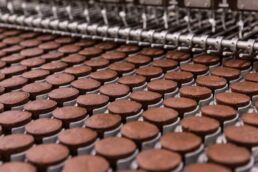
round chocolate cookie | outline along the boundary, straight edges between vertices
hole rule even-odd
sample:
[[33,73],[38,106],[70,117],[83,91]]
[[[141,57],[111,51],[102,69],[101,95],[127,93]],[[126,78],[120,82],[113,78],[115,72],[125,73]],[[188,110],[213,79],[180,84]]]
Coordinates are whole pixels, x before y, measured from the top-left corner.
[[9,37],[16,36],[22,32],[23,31],[19,30],[11,29],[12,30],[7,30],[2,33],[4,36]]
[[115,99],[124,97],[128,95],[130,91],[129,87],[125,85],[121,84],[108,84],[104,85],[100,87],[100,91],[99,91],[100,93],[109,97],[110,101],[114,101]]
[[193,59],[194,63],[202,64],[205,65],[210,66],[218,64],[220,62],[220,58],[217,56],[205,54],[203,55],[199,55],[194,57]]
[[245,70],[251,67],[251,62],[247,60],[241,59],[231,59],[226,61],[222,64],[226,67],[232,68],[240,70]]
[[5,75],[7,79],[7,77],[10,77],[15,75],[19,75],[22,74],[22,73],[27,71],[27,67],[22,65],[14,65],[12,66],[3,68],[1,71],[1,73]]
[[56,61],[52,62],[45,64],[39,67],[42,69],[50,71],[52,73],[59,72],[65,69],[68,65],[66,63],[59,61]]
[[25,129],[27,133],[33,136],[34,136],[35,140],[39,143],[40,143],[42,138],[51,136],[56,134],[60,132],[62,128],[62,123],[60,120],[54,119],[45,118],[41,118],[34,121],[32,121],[25,126]]
[[105,158],[111,163],[113,164],[118,160],[126,158],[131,155],[136,151],[136,146],[133,141],[130,140],[125,138],[117,137],[108,137],[106,138],[105,138],[96,142],[95,146],[96,154],[99,155],[103,156]]
[[121,132],[122,136],[134,141],[135,141],[138,146],[141,147],[141,144],[145,142],[145,141],[149,141],[153,139],[158,136],[159,132],[159,129],[154,125],[150,123],[142,121],[132,121],[134,122],[129,122],[123,125],[121,129]]
[[124,74],[132,72],[135,68],[136,67],[132,64],[127,62],[116,62],[112,64],[109,66],[109,70],[110,69],[115,71],[121,76]]
[[20,127],[25,125],[31,121],[32,114],[30,112],[22,111],[12,110],[10,111],[5,111],[1,113],[0,114],[0,124],[4,133],[10,133],[13,128],[15,128]]
[[49,98],[57,102],[58,104],[58,106],[63,106],[63,103],[75,100],[78,96],[79,95],[79,91],[77,89],[68,87],[66,88],[59,88],[51,91],[48,95]]
[[78,63],[78,65],[84,62],[86,58],[87,57],[82,56],[78,54],[72,54],[70,55],[63,58],[62,57],[62,61],[66,63],[71,66],[73,65],[77,65]]
[[148,171],[157,172],[167,172],[175,170],[180,164],[182,160],[179,154],[165,150],[161,149],[147,149],[149,150],[145,150],[138,154],[137,159],[136,157],[136,162],[138,165],[140,169]]
[[179,92],[180,92],[180,96],[183,97],[189,98],[193,99],[197,101],[208,99],[212,95],[212,91],[209,89],[205,87],[197,86],[185,86],[181,88]]
[[152,60],[150,57],[142,55],[138,55],[138,54],[136,55],[128,56],[126,59],[127,62],[134,64],[137,68],[141,66],[144,66],[150,63]]
[[50,72],[46,70],[40,69],[36,69],[34,70],[33,70],[23,73],[22,76],[23,77],[29,80],[29,82],[34,82],[40,80],[44,80],[49,74],[50,76]]
[[43,59],[38,57],[36,57],[27,59],[21,61],[20,64],[29,68],[36,68],[42,65],[47,61]]
[[160,140],[161,147],[168,150],[176,152],[182,155],[192,152],[196,150],[200,147],[202,143],[202,139],[194,134],[186,132],[171,132],[162,136]]
[[109,82],[115,80],[118,76],[117,72],[113,71],[114,70],[106,69],[108,70],[103,70],[91,73],[90,76],[90,78],[94,79],[102,83]]
[[163,49],[153,48],[144,48],[144,50],[143,48],[141,52],[140,50],[140,54],[154,58],[162,56],[165,52]]
[[85,126],[97,132],[100,137],[103,137],[103,134],[107,131],[109,131],[115,129],[121,125],[121,117],[119,115],[109,114],[95,114],[89,118],[85,121]]
[[10,161],[10,156],[13,154],[21,153],[25,151],[26,151],[33,146],[34,142],[34,140],[32,136],[25,134],[10,134],[12,135],[8,135],[1,137],[0,138],[0,148],[1,158],[5,161]]
[[175,98],[171,98],[165,99],[163,103],[165,107],[166,107],[174,109],[178,112],[179,112],[180,116],[182,117],[184,113],[190,112],[196,109],[197,105],[197,102],[194,100],[188,98],[178,97],[173,97]]
[[65,162],[63,172],[101,172],[105,172],[109,170],[109,163],[103,158],[99,156],[85,155],[76,157],[70,159]]
[[22,33],[18,36],[20,37],[26,40],[26,39],[30,39],[34,38],[40,34],[37,32],[25,32],[23,33]]
[[86,58],[90,58],[100,56],[103,52],[103,50],[99,48],[93,47],[88,47],[90,48],[85,48],[79,52],[79,54],[85,56]]
[[21,55],[29,58],[29,57],[33,57],[42,55],[44,52],[42,49],[38,48],[29,48],[22,50],[20,53]]
[[95,45],[95,47],[108,51],[109,50],[115,49],[118,45],[114,42],[113,42],[107,41],[109,42],[101,42]]
[[48,113],[52,111],[56,108],[57,104],[55,101],[51,100],[47,100],[41,99],[43,100],[36,100],[29,102],[24,106],[24,110],[25,110],[32,113],[33,117],[34,118],[38,118],[40,115]]
[[41,58],[46,60],[48,62],[60,60],[64,55],[63,53],[56,51],[50,51],[50,52],[45,54],[41,56]]
[[3,49],[1,49],[1,50],[4,55],[9,54],[16,53],[20,52],[23,48],[22,46],[18,45],[12,45],[14,46],[7,47]]
[[77,40],[75,38],[68,36],[61,36],[57,38],[54,40],[54,41],[60,44],[68,44],[73,43]]
[[47,77],[46,80],[48,83],[56,87],[64,86],[70,83],[74,80],[75,80],[75,77],[72,75],[64,73],[56,73],[58,74],[54,74]]
[[132,54],[135,53],[140,50],[140,47],[135,45],[121,45],[120,47],[116,49],[116,51],[128,54]]
[[67,54],[78,53],[76,52],[80,51],[81,47],[79,46],[77,46],[73,44],[70,44],[62,46],[57,50],[62,53]]
[[213,118],[221,122],[222,123],[228,120],[230,120],[236,117],[237,113],[237,111],[233,108],[229,106],[221,105],[206,105],[208,106],[204,106],[201,108],[201,112],[203,116],[207,116],[208,117]]
[[34,100],[38,96],[46,94],[50,92],[52,88],[52,85],[49,84],[45,82],[35,82],[37,83],[32,83],[24,86],[22,87],[22,91],[26,92],[30,94],[30,99]]
[[44,42],[49,41],[51,41],[56,38],[57,35],[47,34],[41,34],[38,36],[37,36],[36,40],[37,39]]
[[14,91],[12,90],[17,90],[21,88],[22,87],[27,84],[28,80],[28,79],[25,78],[20,76],[15,76],[17,77],[14,77],[2,80],[0,83],[0,93]]
[[92,94],[85,94],[87,95],[82,95],[77,98],[77,104],[82,107],[85,107],[89,113],[92,113],[93,110],[99,108],[100,108],[107,105],[109,101],[109,97],[105,96],[106,95]]
[[177,71],[171,71],[173,72],[169,72],[165,74],[165,79],[167,80],[171,80],[176,82],[181,85],[182,84],[184,84],[192,81],[194,78],[193,74],[189,72]]
[[3,172],[18,172],[16,171],[23,172],[37,172],[36,168],[30,164],[25,162],[7,162],[9,163],[5,163],[1,165],[0,166],[0,171]]
[[93,71],[100,70],[98,69],[103,69],[107,67],[108,67],[108,66],[110,63],[110,61],[103,58],[99,58],[95,59],[92,59],[85,62],[83,63],[86,65],[92,68]]
[[152,79],[162,76],[163,72],[161,68],[157,67],[149,66],[145,67],[142,67],[136,70],[136,74],[139,75],[146,77],[147,80],[150,81]]
[[258,72],[252,72],[254,73],[249,73],[244,76],[244,79],[247,81],[258,83]]
[[255,126],[253,127],[258,127],[258,113],[252,112],[254,113],[246,113],[243,115],[242,115],[241,119],[244,123],[246,125]]
[[65,70],[64,72],[71,75],[75,76],[76,78],[81,77],[85,77],[90,74],[92,69],[90,69],[92,68],[84,65],[82,66],[76,66],[65,69]]
[[157,92],[163,95],[167,93],[170,93],[176,90],[177,88],[177,83],[171,80],[156,80],[149,82],[147,86],[149,91]]
[[51,41],[55,39],[56,37],[56,35],[50,34],[43,34],[39,35],[36,39],[37,39],[44,42],[47,41]]
[[220,126],[219,122],[218,121],[211,118],[206,117],[202,116],[203,117],[197,116],[193,116],[182,119],[180,124],[181,124],[183,130],[186,131],[191,132],[198,135],[202,137],[204,137],[207,135],[212,134],[218,130]]
[[174,110],[169,108],[164,107],[162,108],[151,108],[145,111],[144,112],[142,115],[144,119],[144,121],[147,121],[155,125],[161,129],[162,129],[163,126],[166,125],[174,123],[178,118],[178,112]]
[[227,141],[238,145],[240,146],[244,146],[245,147],[250,148],[254,147],[258,145],[258,129],[254,127],[245,125],[246,126],[233,126],[225,128],[224,132],[225,138],[226,136]]
[[230,68],[224,67],[217,67],[210,70],[211,75],[212,75],[225,78],[228,81],[234,80],[239,78],[240,76],[240,71],[237,69]]
[[71,84],[71,86],[79,90],[80,92],[80,94],[85,94],[85,93],[97,90],[101,85],[101,83],[100,82],[93,79],[78,79],[80,80],[73,81]]
[[43,171],[46,170],[47,167],[52,165],[56,165],[60,163],[66,159],[69,155],[69,151],[65,146],[58,144],[42,144],[31,148],[31,149],[26,152],[26,159],[31,163],[35,164],[38,168],[38,169]]
[[58,108],[53,111],[53,117],[62,121],[64,126],[67,127],[68,127],[69,123],[77,121],[84,119],[87,115],[87,110],[85,108],[74,106],[66,106],[64,107]]
[[22,41],[21,40],[20,45],[26,48],[30,48],[37,47],[39,44],[40,46],[41,41],[37,39],[29,39],[27,40]]
[[126,58],[127,55],[124,53],[113,51],[109,51],[111,52],[105,52],[107,53],[103,54],[102,55],[103,58],[108,60],[112,62],[115,62],[120,61]]
[[130,99],[132,100],[142,104],[143,107],[146,108],[150,105],[158,103],[162,100],[162,98],[161,94],[155,92],[149,91],[136,91],[132,93],[131,92]]
[[90,129],[86,128],[70,128],[72,129],[65,130],[58,135],[58,139],[60,143],[68,147],[72,153],[77,149],[83,147],[87,146],[95,142],[97,138],[97,133],[94,131]]
[[4,104],[4,108],[7,110],[8,109],[10,109],[17,106],[23,105],[27,102],[29,101],[29,94],[25,92],[17,91],[19,92],[11,92],[3,94],[0,97],[0,103]]
[[215,144],[211,145],[207,148],[206,153],[209,161],[218,164],[231,168],[235,168],[240,167],[247,164],[250,160],[251,156],[249,151],[246,149],[242,147],[239,147],[235,145],[231,144]]
[[83,47],[90,47],[96,44],[97,42],[95,40],[89,39],[83,39],[85,38],[81,39],[80,40],[75,42],[75,45]]
[[132,88],[143,86],[146,82],[146,78],[142,76],[138,75],[134,75],[136,76],[126,76],[119,78],[118,83],[123,84],[129,86],[132,91],[134,89]]
[[163,72],[165,73],[171,70],[175,70],[177,68],[178,64],[178,62],[173,60],[165,59],[160,59],[162,60],[157,60],[153,61],[152,65],[155,67],[159,67],[162,68]]
[[258,95],[258,83],[251,82],[247,81],[242,81],[244,82],[237,82],[230,85],[231,90],[234,92],[245,94],[251,96],[253,96]]
[[200,64],[194,64],[188,63],[190,64],[184,64],[180,66],[180,68],[182,71],[189,72],[193,73],[195,76],[206,74],[208,71],[208,67],[204,65]]
[[19,54],[11,54],[11,55],[4,57],[1,58],[1,62],[2,61],[9,65],[14,65],[12,64],[18,63],[26,58],[26,57],[23,56]]
[[20,43],[23,39],[19,37],[8,37],[4,39],[1,41],[7,45],[15,45]]
[[170,59],[180,62],[185,61],[191,58],[191,54],[180,51],[168,51],[166,55],[167,60],[168,59]]
[[185,167],[184,172],[230,172],[230,170],[225,167],[223,167],[223,166],[211,163],[196,163],[189,165]]
[[119,115],[124,121],[125,121],[127,117],[131,116],[136,115],[141,111],[142,107],[142,105],[141,104],[134,101],[124,100],[116,100],[108,105],[108,109],[110,113]]
[[196,79],[197,86],[198,85],[204,87],[206,87],[214,91],[217,89],[219,89],[224,88],[227,84],[227,80],[221,77],[215,76],[201,76]]
[[232,107],[237,108],[241,107],[246,106],[249,104],[250,100],[251,99],[247,96],[243,94],[237,93],[233,93],[223,92],[225,93],[220,93],[215,96],[216,100],[216,101],[218,104],[227,105]]

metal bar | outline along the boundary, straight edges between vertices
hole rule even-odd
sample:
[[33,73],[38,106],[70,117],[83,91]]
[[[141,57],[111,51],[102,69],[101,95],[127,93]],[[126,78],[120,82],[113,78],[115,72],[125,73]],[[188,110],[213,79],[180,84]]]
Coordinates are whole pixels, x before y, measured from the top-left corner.
[[[22,22],[25,26],[20,26],[16,23],[21,23],[17,20],[22,18],[26,21],[26,16],[14,16],[17,14],[8,15],[10,14],[0,15],[0,20],[2,21],[1,25],[4,26],[19,28],[23,28],[29,30],[34,30],[38,31],[65,34],[69,34],[74,36],[89,37],[97,38],[101,39],[118,40],[116,39],[122,40],[125,42],[129,40],[139,42],[143,40],[152,44],[162,43],[166,42],[167,43],[176,45],[184,43],[187,45],[198,45],[203,44],[201,36],[190,35],[188,34],[168,33],[164,36],[161,32],[156,32],[152,30],[134,29],[130,28],[130,27],[118,29],[116,36],[118,36],[115,38],[109,35],[114,35],[113,30],[117,29],[116,27],[112,26],[106,26],[94,24],[86,24],[82,31],[80,28],[82,24],[74,24],[74,30],[78,32],[71,31],[65,26],[59,27],[60,23],[64,23],[65,22],[70,23],[70,21],[61,21],[58,19],[53,20],[53,21],[46,25],[46,29],[42,29],[41,21],[40,23],[39,21],[38,26],[31,27],[34,26],[30,22],[34,21],[39,20],[39,16],[30,16],[31,20],[26,22]],[[250,47],[250,43],[247,41],[237,41],[233,39],[231,40],[223,39],[220,43],[219,47],[225,48],[232,49],[230,50],[239,49],[248,51],[251,49],[258,52],[258,42],[254,42],[253,47]],[[216,47],[218,43],[216,38],[208,37],[206,41],[206,45]],[[12,15],[12,21],[9,20]],[[44,19],[40,20],[43,21]]]

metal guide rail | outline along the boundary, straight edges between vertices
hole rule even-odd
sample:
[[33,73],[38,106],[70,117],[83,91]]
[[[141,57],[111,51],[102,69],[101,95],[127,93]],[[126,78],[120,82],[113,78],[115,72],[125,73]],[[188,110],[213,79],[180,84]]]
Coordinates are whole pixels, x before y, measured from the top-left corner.
[[[258,50],[258,43],[255,37],[258,33],[258,17],[256,11],[256,4],[252,1],[242,1],[240,0],[235,3],[231,1],[207,0],[203,3],[198,0],[187,0],[178,2],[174,0],[172,1],[165,0],[155,1],[146,1],[142,0],[136,1],[109,0],[89,1],[81,1],[77,0],[72,2],[55,0],[50,2],[43,0],[32,1],[28,0],[16,1],[18,0],[0,0],[0,17],[1,25],[7,27],[11,27],[37,31],[65,34],[74,36],[89,37],[94,39],[111,40],[121,42],[132,43],[140,45],[150,45],[154,47],[175,48],[186,51],[203,52],[227,55],[238,55],[241,57],[255,57]],[[254,3],[253,7],[250,3]]]

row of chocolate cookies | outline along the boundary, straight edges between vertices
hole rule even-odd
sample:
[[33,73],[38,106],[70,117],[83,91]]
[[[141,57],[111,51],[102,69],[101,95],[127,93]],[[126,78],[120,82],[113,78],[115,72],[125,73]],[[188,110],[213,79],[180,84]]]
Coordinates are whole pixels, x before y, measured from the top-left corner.
[[[218,144],[218,147],[216,144],[208,147],[207,151],[207,155],[211,160],[213,162],[221,164],[234,169],[235,168],[243,165],[251,159],[251,156],[248,150],[228,144]],[[182,161],[180,158],[179,154],[172,153],[168,151],[148,149],[150,150],[142,151],[137,157],[137,163],[140,168],[147,170],[155,170],[159,171],[165,169],[165,170],[170,169],[169,170],[173,169],[179,165]],[[104,157],[109,160],[112,165],[119,159],[125,157],[135,151],[136,146],[133,142],[129,140],[116,137],[109,137],[99,141],[95,144],[95,148],[98,154]],[[57,164],[58,159],[66,159],[68,150],[61,146],[50,144],[45,144],[44,146],[42,145],[37,146],[28,151],[26,157],[32,162],[41,168],[45,167],[50,165]],[[201,139],[194,135],[186,132],[187,133],[169,133],[163,136],[161,140],[161,145],[166,149],[180,152],[180,154],[184,154],[188,150],[194,150],[200,145]],[[165,158],[166,157],[173,157],[173,161],[169,161],[168,163],[159,164],[155,158],[160,156]],[[85,132],[82,128],[73,132],[77,133],[81,130],[80,134],[84,132],[88,134],[91,133],[91,137],[96,137],[96,133],[90,132],[85,129]],[[233,160],[232,157],[239,156],[241,154],[242,159]],[[52,152],[46,155],[45,152],[49,150],[52,150]],[[21,137],[23,135],[14,135],[11,137]],[[42,157],[46,158],[44,162],[41,158]],[[21,140],[21,141],[25,140],[25,135]],[[63,139],[70,139],[63,136]],[[248,130],[243,130],[247,133],[248,135]],[[226,150],[230,151],[230,155]],[[70,130],[76,130],[75,128]],[[192,142],[187,142],[190,140]],[[234,132],[238,133],[239,131]],[[29,140],[29,137],[26,139]],[[149,156],[154,155],[156,156]]]
[[[40,101],[36,102],[37,101],[33,102],[32,102],[26,106],[27,108],[27,110],[32,111],[34,110],[29,108],[32,107],[33,107],[37,104],[40,104],[41,105],[45,103],[46,104],[53,104],[53,102],[47,101],[43,102],[45,101]],[[36,123],[38,124],[34,124],[34,126],[39,126],[42,124],[39,122],[42,122],[43,125],[43,122],[41,121],[44,121],[44,123],[47,123],[45,122],[49,120],[40,120],[39,120],[34,123],[38,122]],[[35,117],[35,113],[37,116],[37,111],[36,113],[34,112],[33,111]],[[30,128],[32,127],[27,127]],[[49,121],[51,121],[50,119]],[[37,138],[36,140],[38,140]],[[50,147],[49,145],[48,147]],[[57,147],[56,148],[57,150]]]
[[[119,59],[124,57],[125,56],[120,54],[122,53],[119,54],[119,52],[109,52],[105,54],[104,53],[103,57],[110,58],[111,55],[113,57],[111,58]],[[77,67],[77,69],[81,70],[83,69],[81,68],[83,68],[84,72],[89,73],[90,71],[90,69],[88,68],[83,67]],[[127,66],[128,68],[128,64],[123,65],[124,64],[121,64],[118,65],[114,64],[113,67],[114,70],[118,70],[117,67],[117,65],[119,69],[119,66],[120,65],[120,69],[121,67],[121,65],[123,66]],[[145,72],[144,74],[144,70],[144,68],[142,72],[140,69],[139,73],[143,73],[142,75],[146,75],[146,71]],[[55,62],[55,65],[52,65],[52,66],[56,66],[54,67],[58,66]],[[172,64],[172,67],[175,67],[175,64]],[[76,68],[70,69],[73,70],[71,71],[76,70]],[[131,68],[133,67],[129,65],[129,68]],[[148,75],[153,75],[151,74],[147,74]],[[52,55],[54,54],[56,53],[52,53]],[[156,72],[158,71],[154,72],[154,73],[158,73]],[[62,66],[61,63],[60,65]],[[50,64],[50,68],[51,66]],[[144,53],[144,50],[143,51]],[[80,62],[80,59],[79,60]],[[111,67],[112,69],[112,66]]]

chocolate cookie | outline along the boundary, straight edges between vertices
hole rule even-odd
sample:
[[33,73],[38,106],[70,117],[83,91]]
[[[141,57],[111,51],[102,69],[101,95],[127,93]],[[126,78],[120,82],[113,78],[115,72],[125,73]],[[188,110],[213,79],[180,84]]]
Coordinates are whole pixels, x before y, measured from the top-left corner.
[[176,169],[180,164],[182,160],[179,154],[165,150],[161,149],[150,149],[142,151],[138,156],[137,155],[136,161],[140,169],[147,170],[145,171],[160,172],[168,172]]
[[160,142],[162,148],[176,152],[182,155],[192,152],[196,150],[200,147],[202,143],[202,139],[194,134],[186,132],[172,132],[166,134],[161,137]]
[[86,155],[75,157],[65,162],[64,167],[64,172],[86,172],[84,171],[92,172],[96,171],[102,172],[102,171],[104,172],[109,170],[109,163],[103,158],[99,156]]
[[121,125],[121,117],[119,115],[107,114],[96,114],[92,116],[85,121],[85,126],[97,132],[100,137],[103,137],[103,135],[106,131],[110,131],[115,129]]
[[242,166],[248,163],[251,157],[250,153],[247,149],[230,144],[213,144],[215,145],[211,145],[207,148],[206,153],[209,160],[209,161],[225,166],[230,168],[234,168]]
[[200,136],[200,137],[204,137],[207,135],[212,134],[218,130],[220,126],[218,121],[211,118],[205,117],[195,116],[191,116],[193,117],[188,117],[181,120],[181,124],[183,131],[186,131],[191,132]]

